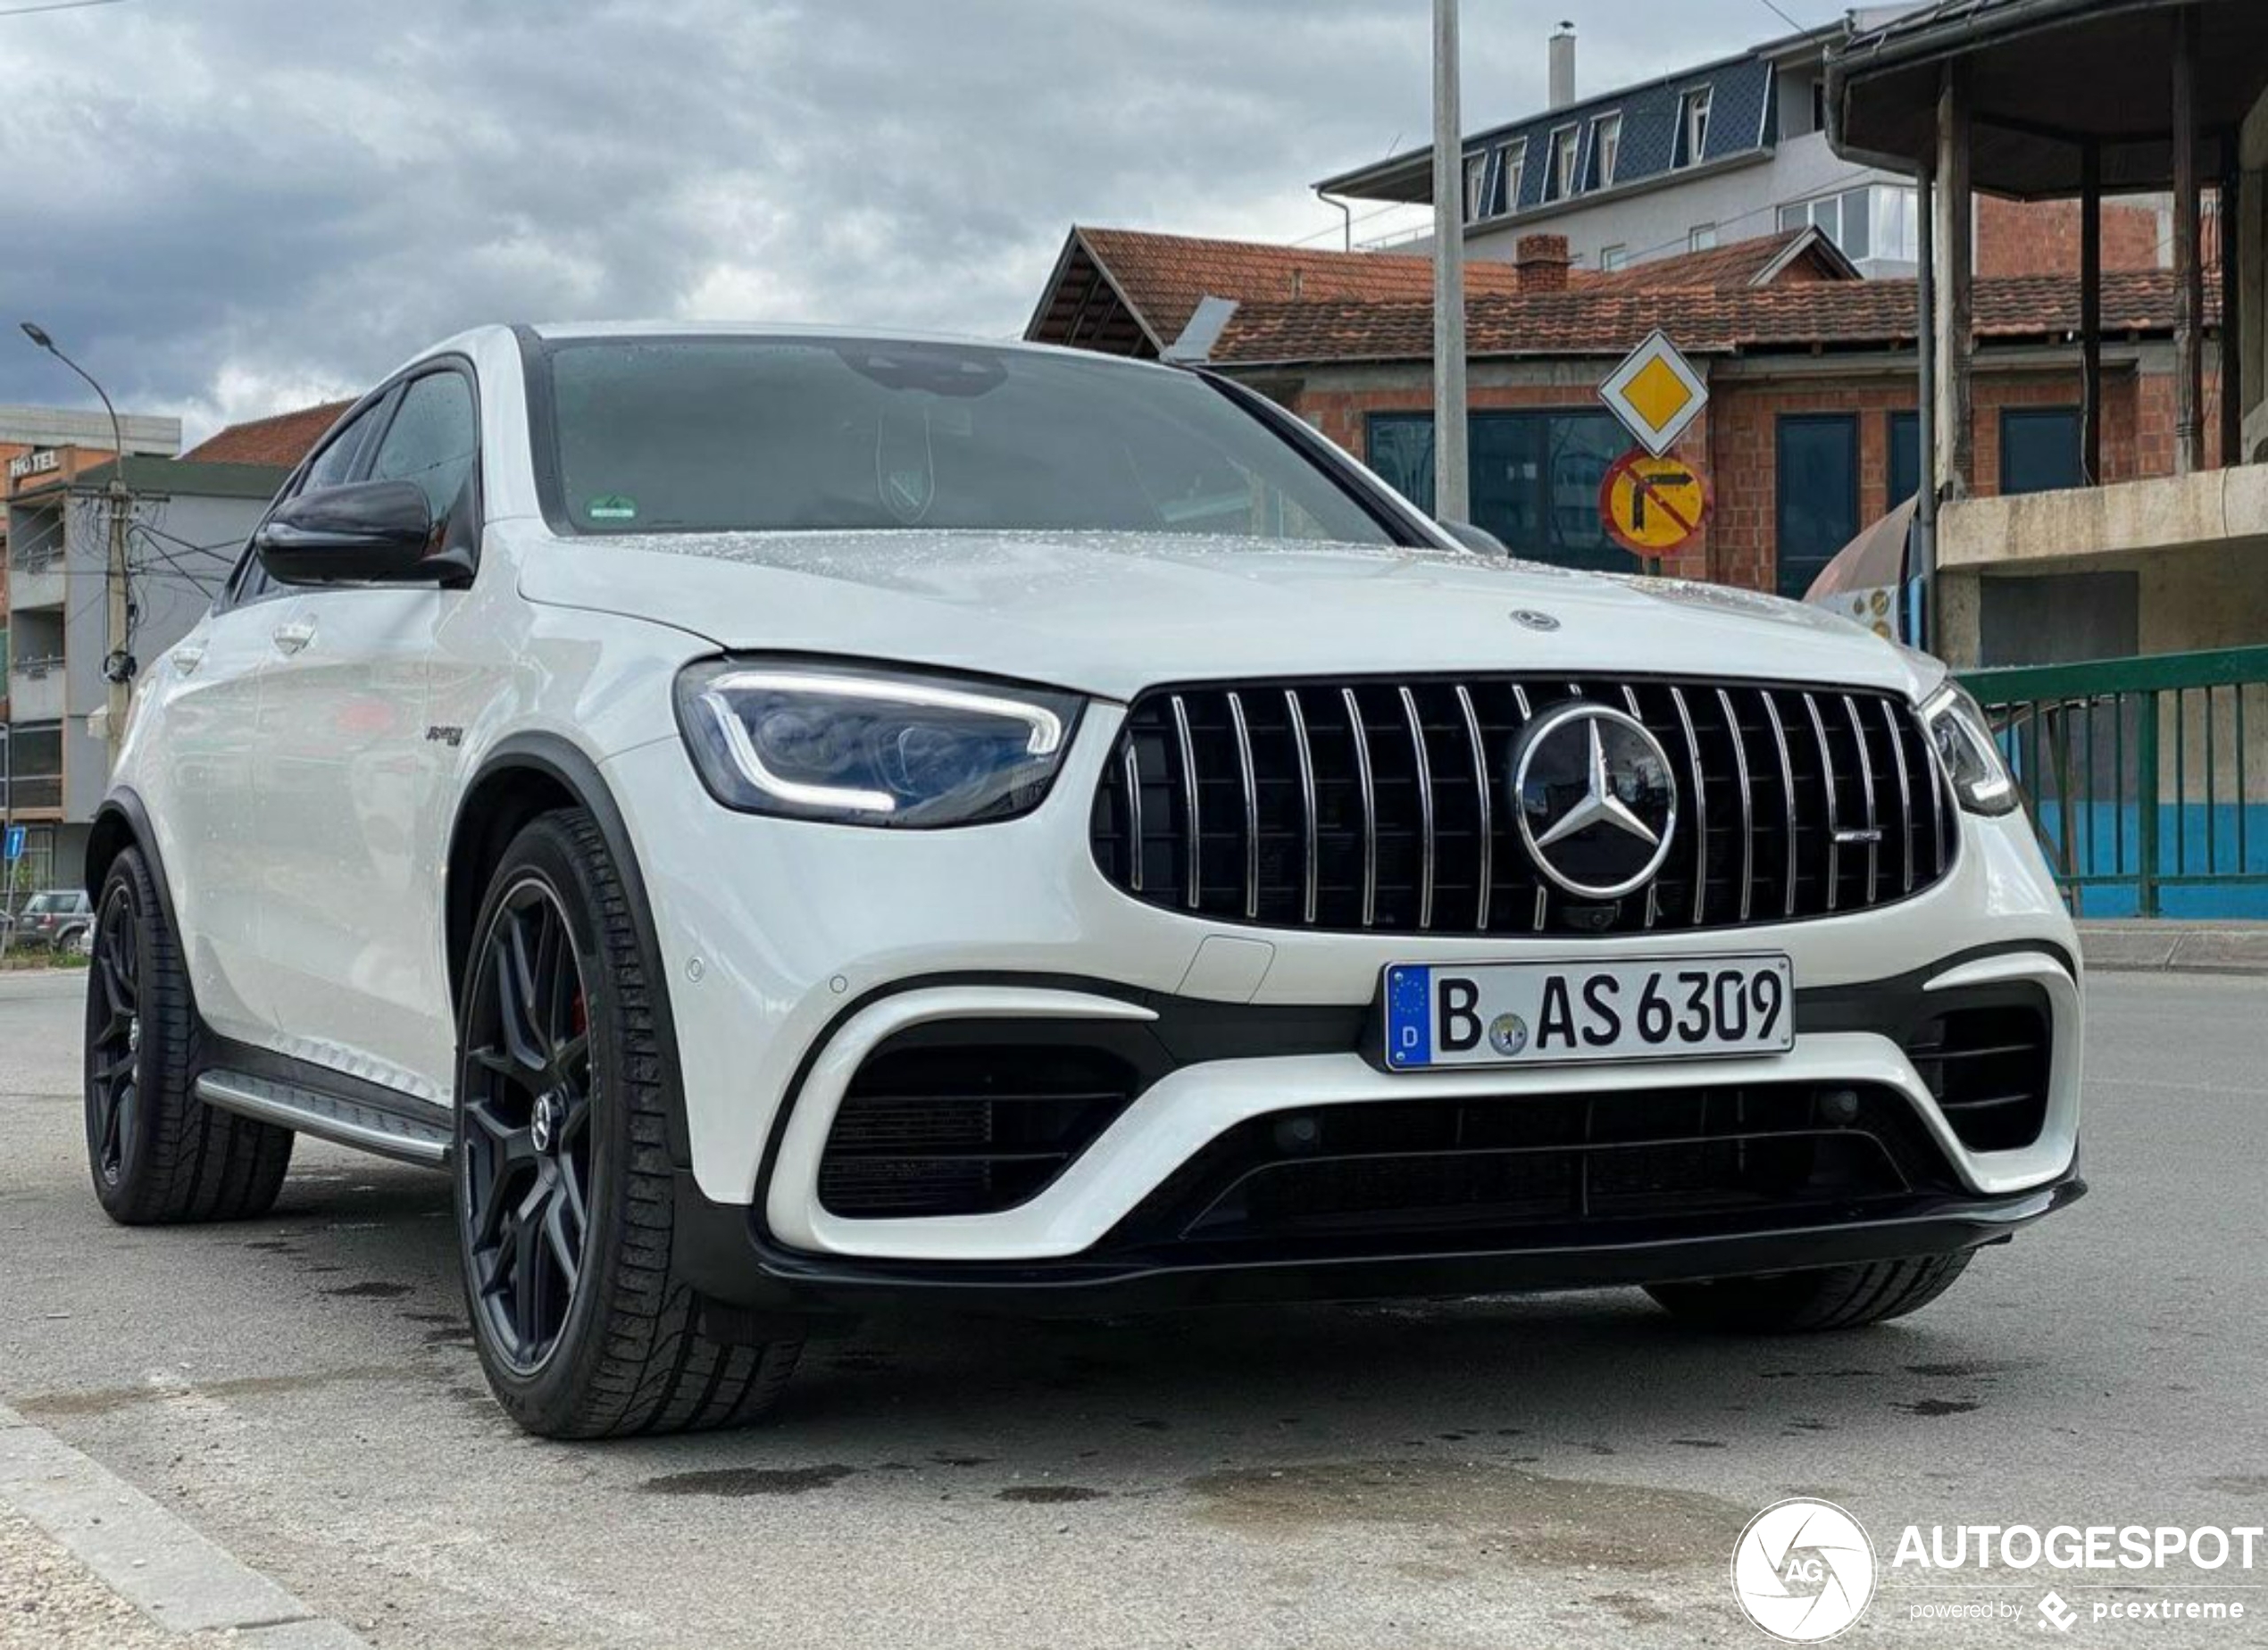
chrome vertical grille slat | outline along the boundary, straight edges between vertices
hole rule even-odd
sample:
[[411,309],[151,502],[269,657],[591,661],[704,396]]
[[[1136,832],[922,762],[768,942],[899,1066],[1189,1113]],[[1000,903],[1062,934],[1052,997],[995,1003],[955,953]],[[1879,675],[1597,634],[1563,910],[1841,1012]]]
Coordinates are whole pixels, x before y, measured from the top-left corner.
[[[1584,938],[1695,931],[1826,917],[1918,894],[1948,872],[1959,846],[1927,733],[1901,696],[1870,688],[1655,677],[1418,676],[1180,684],[1134,697],[1092,782],[1090,834],[1100,874],[1130,898],[1210,921],[1317,932]],[[1655,882],[1618,900],[1566,895],[1542,875],[1512,816],[1511,772],[1525,729],[1570,702],[1628,708],[1665,749],[1680,796],[1670,855]],[[1862,824],[1879,836],[1862,859],[1856,829],[1838,855],[1832,832]]]
[[1144,861],[1147,840],[1144,820],[1138,754],[1134,738],[1130,732],[1122,735],[1121,771],[1128,821],[1130,891],[1138,895],[1145,891]]
[[1319,827],[1316,774],[1306,724],[1297,688],[1287,688],[1284,693],[1288,723],[1296,751],[1302,802],[1303,841],[1302,912],[1304,924],[1313,925],[1317,921],[1319,889]]
[[1784,916],[1793,918],[1797,909],[1797,798],[1792,762],[1785,728],[1770,690],[1759,695],[1770,727],[1777,754],[1785,811],[1785,833],[1782,842],[1785,862],[1785,897]]
[[1692,784],[1692,826],[1696,846],[1693,926],[1705,926],[1708,873],[1706,785],[1698,741],[1691,715],[1682,690],[1673,686],[1670,692],[1685,739]]
[[1459,682],[1455,689],[1473,762],[1478,830],[1476,930],[1484,933],[1488,929],[1494,866],[1493,844],[1493,785],[1488,769],[1486,747],[1475,707],[1467,685]]
[[1362,871],[1361,926],[1366,929],[1375,926],[1378,874],[1378,821],[1376,788],[1367,732],[1355,689],[1350,687],[1340,689],[1352,738],[1362,812]]
[[1845,694],[1842,702],[1851,727],[1856,749],[1865,814],[1864,829],[1868,834],[1866,864],[1865,904],[1873,904],[1878,899],[1880,830],[1879,823],[1873,769],[1860,714],[1855,698]]
[[1735,766],[1735,784],[1740,808],[1741,875],[1739,895],[1739,921],[1745,923],[1750,920],[1754,871],[1755,822],[1750,776],[1746,755],[1746,744],[1730,692],[1722,688],[1715,690],[1724,718]]
[[1903,873],[1902,891],[1909,894],[1914,890],[1915,854],[1911,820],[1912,802],[1910,781],[1903,739],[1896,712],[1888,699],[1880,702],[1889,735],[1895,762],[1900,802],[1900,856]]
[[1259,858],[1259,800],[1249,727],[1239,694],[1231,691],[1227,696],[1227,704],[1236,744],[1244,812],[1243,841],[1244,859],[1244,915],[1247,921],[1257,920],[1260,888]]
[[1422,719],[1412,688],[1405,684],[1399,690],[1399,697],[1413,742],[1413,765],[1420,809],[1421,857],[1418,927],[1421,931],[1431,929],[1437,871],[1435,802],[1430,764]]
[[1835,769],[1824,722],[1815,695],[1806,692],[1803,697],[1808,718],[1814,729],[1820,762],[1826,811],[1827,853],[1825,879],[1825,907],[1830,913],[1837,910],[1840,868],[1840,820]]
[[1178,746],[1187,825],[1184,842],[1186,903],[1188,909],[1195,911],[1202,908],[1202,816],[1193,738],[1186,701],[1180,695],[1174,695],[1170,702]]

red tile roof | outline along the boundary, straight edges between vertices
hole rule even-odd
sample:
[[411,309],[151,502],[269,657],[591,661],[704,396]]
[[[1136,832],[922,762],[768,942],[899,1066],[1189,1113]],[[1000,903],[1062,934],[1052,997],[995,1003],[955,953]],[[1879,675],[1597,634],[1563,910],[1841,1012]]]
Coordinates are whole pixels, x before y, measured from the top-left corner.
[[[1618,356],[1659,327],[1689,354],[1722,354],[1757,349],[1891,347],[1911,343],[1916,333],[1916,292],[1912,280],[1801,282],[1768,288],[1594,288],[1561,294],[1475,295],[1469,303],[1469,348],[1474,356]],[[1253,365],[1322,361],[1426,359],[1431,353],[1430,303],[1333,303],[1240,304],[1210,354],[1215,363]],[[2075,334],[2080,323],[2078,282],[2054,276],[1979,279],[1975,288],[1976,334],[1982,340]],[[2170,272],[2152,271],[2105,276],[2105,332],[2168,332],[2172,323],[2175,288]],[[2207,321],[2217,321],[2217,305],[2208,301]]]
[[[1588,290],[1629,290],[1680,288],[1731,288],[1758,286],[1771,274],[1773,285],[1802,279],[1856,280],[1860,274],[1824,235],[1807,228],[1755,238],[1699,252],[1688,252],[1630,265],[1620,271],[1597,276]],[[1776,269],[1784,258],[1788,266]]]
[[[1433,281],[1433,262],[1427,254],[1343,251],[1080,226],[1073,229],[1026,335],[1036,339],[1114,350],[1134,348],[1142,338],[1160,351],[1178,340],[1204,297],[1216,297],[1246,304],[1429,303]],[[1705,252],[1662,258],[1608,275],[1580,270],[1564,271],[1568,291],[1578,292],[1747,288],[1762,280],[1855,280],[1857,273],[1816,230],[1773,234]],[[1522,270],[1501,256],[1472,256],[1466,262],[1467,291],[1474,296],[1521,295]]]
[[[1242,302],[1418,301],[1429,298],[1434,274],[1430,256],[1319,249],[1109,229],[1080,229],[1073,231],[1158,340],[1168,346],[1180,335],[1203,297],[1216,296]],[[1518,273],[1510,264],[1474,259],[1467,263],[1468,289],[1473,293],[1517,291]]]
[[252,463],[288,467],[296,465],[354,403],[345,399],[229,426],[182,456],[186,461]]

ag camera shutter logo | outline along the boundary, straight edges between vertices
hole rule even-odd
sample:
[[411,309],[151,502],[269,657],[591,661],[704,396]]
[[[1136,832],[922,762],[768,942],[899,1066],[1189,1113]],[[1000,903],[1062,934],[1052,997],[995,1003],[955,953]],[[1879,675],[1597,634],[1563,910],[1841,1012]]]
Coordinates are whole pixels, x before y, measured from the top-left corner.
[[1793,1497],[1768,1507],[1747,1524],[1736,1546],[1731,1571],[1734,1595],[1753,1624],[1784,1642],[1807,1644],[1830,1639],[1858,1621],[1870,1603],[1875,1586],[1875,1554],[1865,1531],[1848,1512],[1829,1502]]

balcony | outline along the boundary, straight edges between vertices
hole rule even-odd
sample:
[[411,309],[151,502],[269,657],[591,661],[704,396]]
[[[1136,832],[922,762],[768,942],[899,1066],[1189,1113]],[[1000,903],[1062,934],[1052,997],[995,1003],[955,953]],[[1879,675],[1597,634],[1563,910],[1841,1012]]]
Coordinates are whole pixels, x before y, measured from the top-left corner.
[[59,774],[14,774],[12,788],[4,775],[0,775],[0,812],[14,817],[18,821],[44,815],[60,816],[63,799],[63,777]]
[[9,713],[12,721],[28,722],[58,721],[65,715],[67,676],[64,661],[58,656],[19,660],[10,671],[8,677]]

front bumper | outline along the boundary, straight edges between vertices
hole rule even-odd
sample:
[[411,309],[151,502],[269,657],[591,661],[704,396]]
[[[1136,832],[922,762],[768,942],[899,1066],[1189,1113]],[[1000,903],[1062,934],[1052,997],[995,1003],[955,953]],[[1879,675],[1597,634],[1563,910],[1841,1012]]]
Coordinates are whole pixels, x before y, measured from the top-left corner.
[[[958,832],[876,832],[732,814],[711,803],[674,739],[635,748],[605,764],[646,874],[671,995],[686,1101],[681,1244],[699,1262],[702,1288],[717,1298],[999,1290],[1039,1297],[1099,1289],[1101,1298],[1432,1293],[1705,1276],[1955,1249],[1993,1240],[2077,1196],[2080,1004],[2075,936],[2022,821],[1964,818],[1958,862],[1939,885],[1911,899],[1844,917],[1740,929],[1530,942],[1232,929],[1136,903],[1105,883],[1088,851],[1087,805],[1120,712],[1096,704],[1046,804],[1023,819]],[[1457,1243],[1281,1262],[1111,1252],[1119,1227],[1211,1140],[1269,1112],[1467,1097],[1504,1100],[1739,1083],[1862,1086],[1899,1100],[1943,1157],[1945,1184],[1887,1217],[1738,1225],[1601,1242]],[[996,1212],[853,1219],[830,1212],[819,1191],[821,1162],[837,1110],[869,1055],[911,1026],[988,1019],[1144,1026],[1176,1038],[1190,1015],[1230,1029],[1178,1061],[1036,1196]],[[1761,1060],[1390,1075],[1369,1058],[1364,1021],[1388,963],[1711,955],[1730,949],[1787,952],[1797,987],[1797,1039],[1791,1054]],[[2050,1025],[2052,1081],[2038,1134],[2013,1150],[1972,1150],[1962,1143],[1895,1029],[1914,1003],[2015,986],[2038,994]]]

